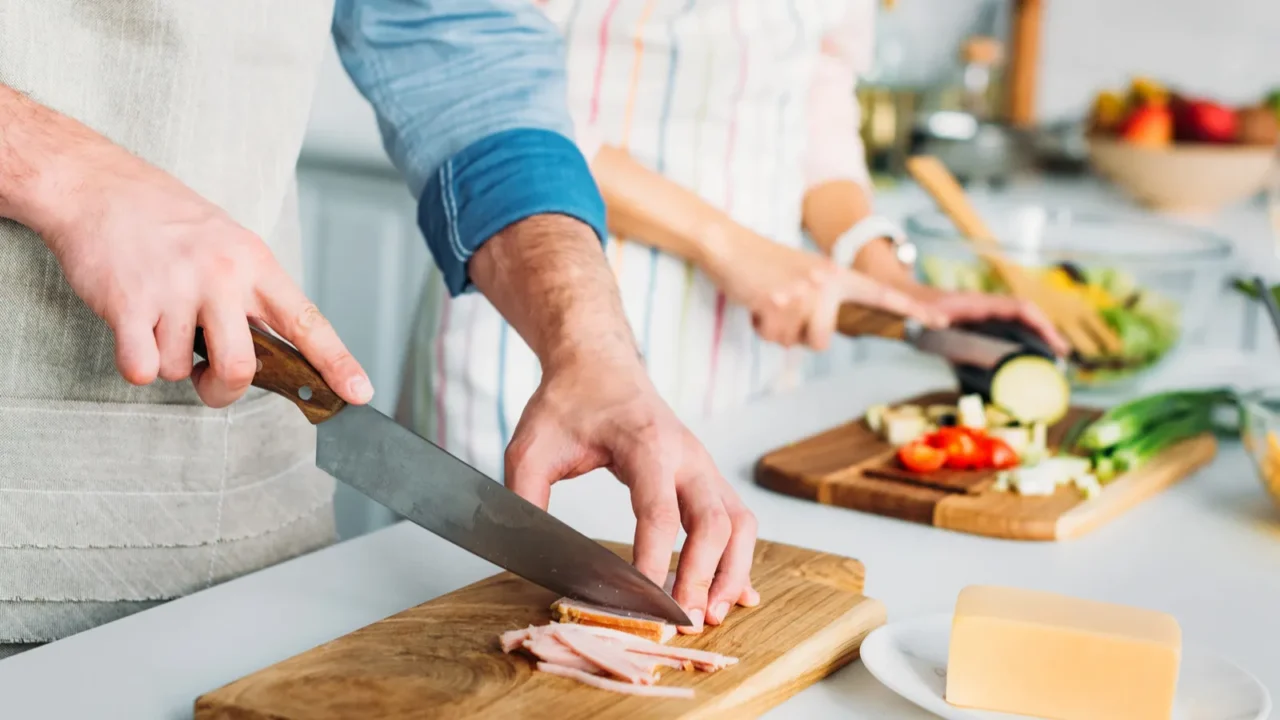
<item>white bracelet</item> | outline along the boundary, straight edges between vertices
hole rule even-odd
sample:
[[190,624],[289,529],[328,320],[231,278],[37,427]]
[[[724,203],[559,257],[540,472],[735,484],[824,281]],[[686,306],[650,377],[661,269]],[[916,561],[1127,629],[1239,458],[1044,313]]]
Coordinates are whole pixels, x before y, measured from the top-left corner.
[[872,215],[863,219],[840,235],[833,247],[831,253],[832,260],[840,267],[851,267],[858,253],[868,242],[880,238],[888,238],[897,246],[907,241],[906,233],[899,224],[883,216]]

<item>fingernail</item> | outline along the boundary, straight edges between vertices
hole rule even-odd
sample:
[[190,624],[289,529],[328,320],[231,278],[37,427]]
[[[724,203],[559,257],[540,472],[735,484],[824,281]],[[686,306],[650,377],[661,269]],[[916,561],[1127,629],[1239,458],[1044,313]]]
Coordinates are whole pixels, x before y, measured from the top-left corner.
[[723,622],[729,609],[729,605],[727,601],[722,601],[715,604],[710,611],[707,619],[710,623],[718,625]]
[[360,375],[349,380],[348,387],[349,394],[359,402],[367,402],[372,398],[374,391],[368,378],[363,375]]
[[759,605],[761,600],[760,594],[753,588],[749,588],[746,598],[747,602],[743,604],[747,607],[755,607]]
[[698,634],[702,632],[704,627],[704,611],[695,609],[693,610],[687,610],[686,613],[690,620],[692,625],[678,628],[679,632],[683,634]]

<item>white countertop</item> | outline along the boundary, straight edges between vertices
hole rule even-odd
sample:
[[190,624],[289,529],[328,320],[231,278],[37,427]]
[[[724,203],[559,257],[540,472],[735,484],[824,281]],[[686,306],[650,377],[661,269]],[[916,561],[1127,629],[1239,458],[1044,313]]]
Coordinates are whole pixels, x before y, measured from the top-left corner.
[[[1081,540],[1052,544],[991,540],[819,505],[770,493],[751,484],[751,464],[765,451],[851,418],[869,403],[889,401],[949,383],[936,362],[917,357],[905,362],[865,366],[694,428],[759,518],[760,537],[857,557],[868,567],[867,593],[886,602],[891,619],[949,611],[959,589],[972,583],[1005,583],[1166,610],[1181,620],[1186,642],[1220,652],[1259,676],[1273,693],[1280,692],[1280,645],[1274,641],[1280,604],[1280,513],[1271,506],[1239,447],[1228,443],[1212,466]],[[188,718],[197,695],[372,622],[486,576],[495,568],[411,525],[402,523],[0,662],[0,718]],[[770,717],[921,718],[929,716],[882,687],[857,662],[791,699]],[[556,487],[552,512],[594,537],[626,541],[634,528],[623,487],[599,474]],[[1187,356],[1152,380],[1152,385],[1206,384],[1261,376],[1238,354],[1205,353]]]

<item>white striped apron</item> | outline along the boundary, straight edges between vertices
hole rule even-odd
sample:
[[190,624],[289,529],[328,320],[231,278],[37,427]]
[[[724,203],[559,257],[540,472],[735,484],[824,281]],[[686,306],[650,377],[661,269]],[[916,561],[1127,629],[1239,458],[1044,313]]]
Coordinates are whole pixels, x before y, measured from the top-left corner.
[[[822,37],[846,16],[849,0],[547,0],[538,3],[565,34],[571,112],[605,143],[625,148],[635,159],[696,193],[756,232],[790,246],[800,246],[806,96]],[[684,418],[722,412],[797,381],[802,357],[759,340],[746,309],[727,303],[710,280],[690,264],[626,238],[609,237],[605,250],[620,287],[626,313],[658,391]],[[521,411],[540,380],[539,362],[481,294],[449,299],[438,269],[429,273],[411,349],[409,378],[400,413],[416,430],[494,477],[501,477],[503,453]]]

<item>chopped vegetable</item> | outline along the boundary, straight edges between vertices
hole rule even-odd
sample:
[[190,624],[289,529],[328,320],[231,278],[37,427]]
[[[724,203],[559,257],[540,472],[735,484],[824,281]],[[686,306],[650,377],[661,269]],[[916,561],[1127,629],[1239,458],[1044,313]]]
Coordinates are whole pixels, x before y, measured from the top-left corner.
[[998,469],[1008,469],[1016,467],[1019,463],[1019,455],[1004,441],[995,437],[988,437],[986,450],[989,466]]
[[1159,393],[1134,400],[1114,407],[1084,430],[1080,438],[1079,447],[1091,451],[1099,451],[1132,441],[1151,429],[1185,414],[1230,401],[1235,395],[1229,390],[1219,390],[1178,391]]
[[870,406],[866,411],[865,418],[868,426],[873,432],[880,433],[883,427],[883,418],[885,413],[889,410],[888,406],[881,404]]
[[[1150,368],[1164,358],[1180,339],[1181,331],[1180,307],[1175,302],[1139,285],[1133,274],[1120,268],[1078,266],[1072,263],[1058,263],[1041,269],[1041,281],[1075,295],[1099,310],[1102,318],[1120,337],[1122,348],[1117,356],[1102,358],[1101,362],[1074,361],[1070,369],[1071,381],[1077,385],[1096,386],[1122,381]],[[945,290],[1008,293],[1008,289],[986,263],[924,255],[919,266],[926,283]],[[1251,295],[1255,294],[1241,281],[1236,286]],[[1275,293],[1280,297],[1280,285]]]
[[901,446],[911,442],[927,432],[928,426],[927,421],[923,415],[904,412],[900,409],[893,409],[883,414],[884,432],[885,439],[892,445]]
[[925,413],[927,418],[932,422],[939,425],[954,425],[958,412],[958,407],[951,405],[932,405],[927,407]]
[[1032,355],[1023,355],[1005,362],[995,373],[991,381],[990,394],[992,402],[1023,423],[1040,422],[1052,425],[1066,415],[1070,403],[1070,388],[1065,376],[1053,362],[1045,358]]
[[933,447],[921,440],[917,440],[900,447],[897,454],[899,460],[907,470],[924,473],[935,471],[943,467],[947,460],[947,454],[944,450]]
[[985,410],[985,414],[987,421],[987,427],[990,429],[1003,427],[1012,425],[1017,421],[1014,417],[997,406],[993,405],[988,405]]
[[962,396],[958,401],[959,421],[960,425],[970,428],[984,429],[988,426],[982,397],[975,394]]
[[1030,432],[1028,428],[1020,427],[999,427],[988,430],[988,434],[993,438],[997,438],[1007,445],[1021,458],[1030,446]]
[[945,467],[959,470],[976,468],[984,466],[981,446],[967,428],[953,427],[944,427],[923,437],[923,441],[930,446],[944,452],[946,458]]

